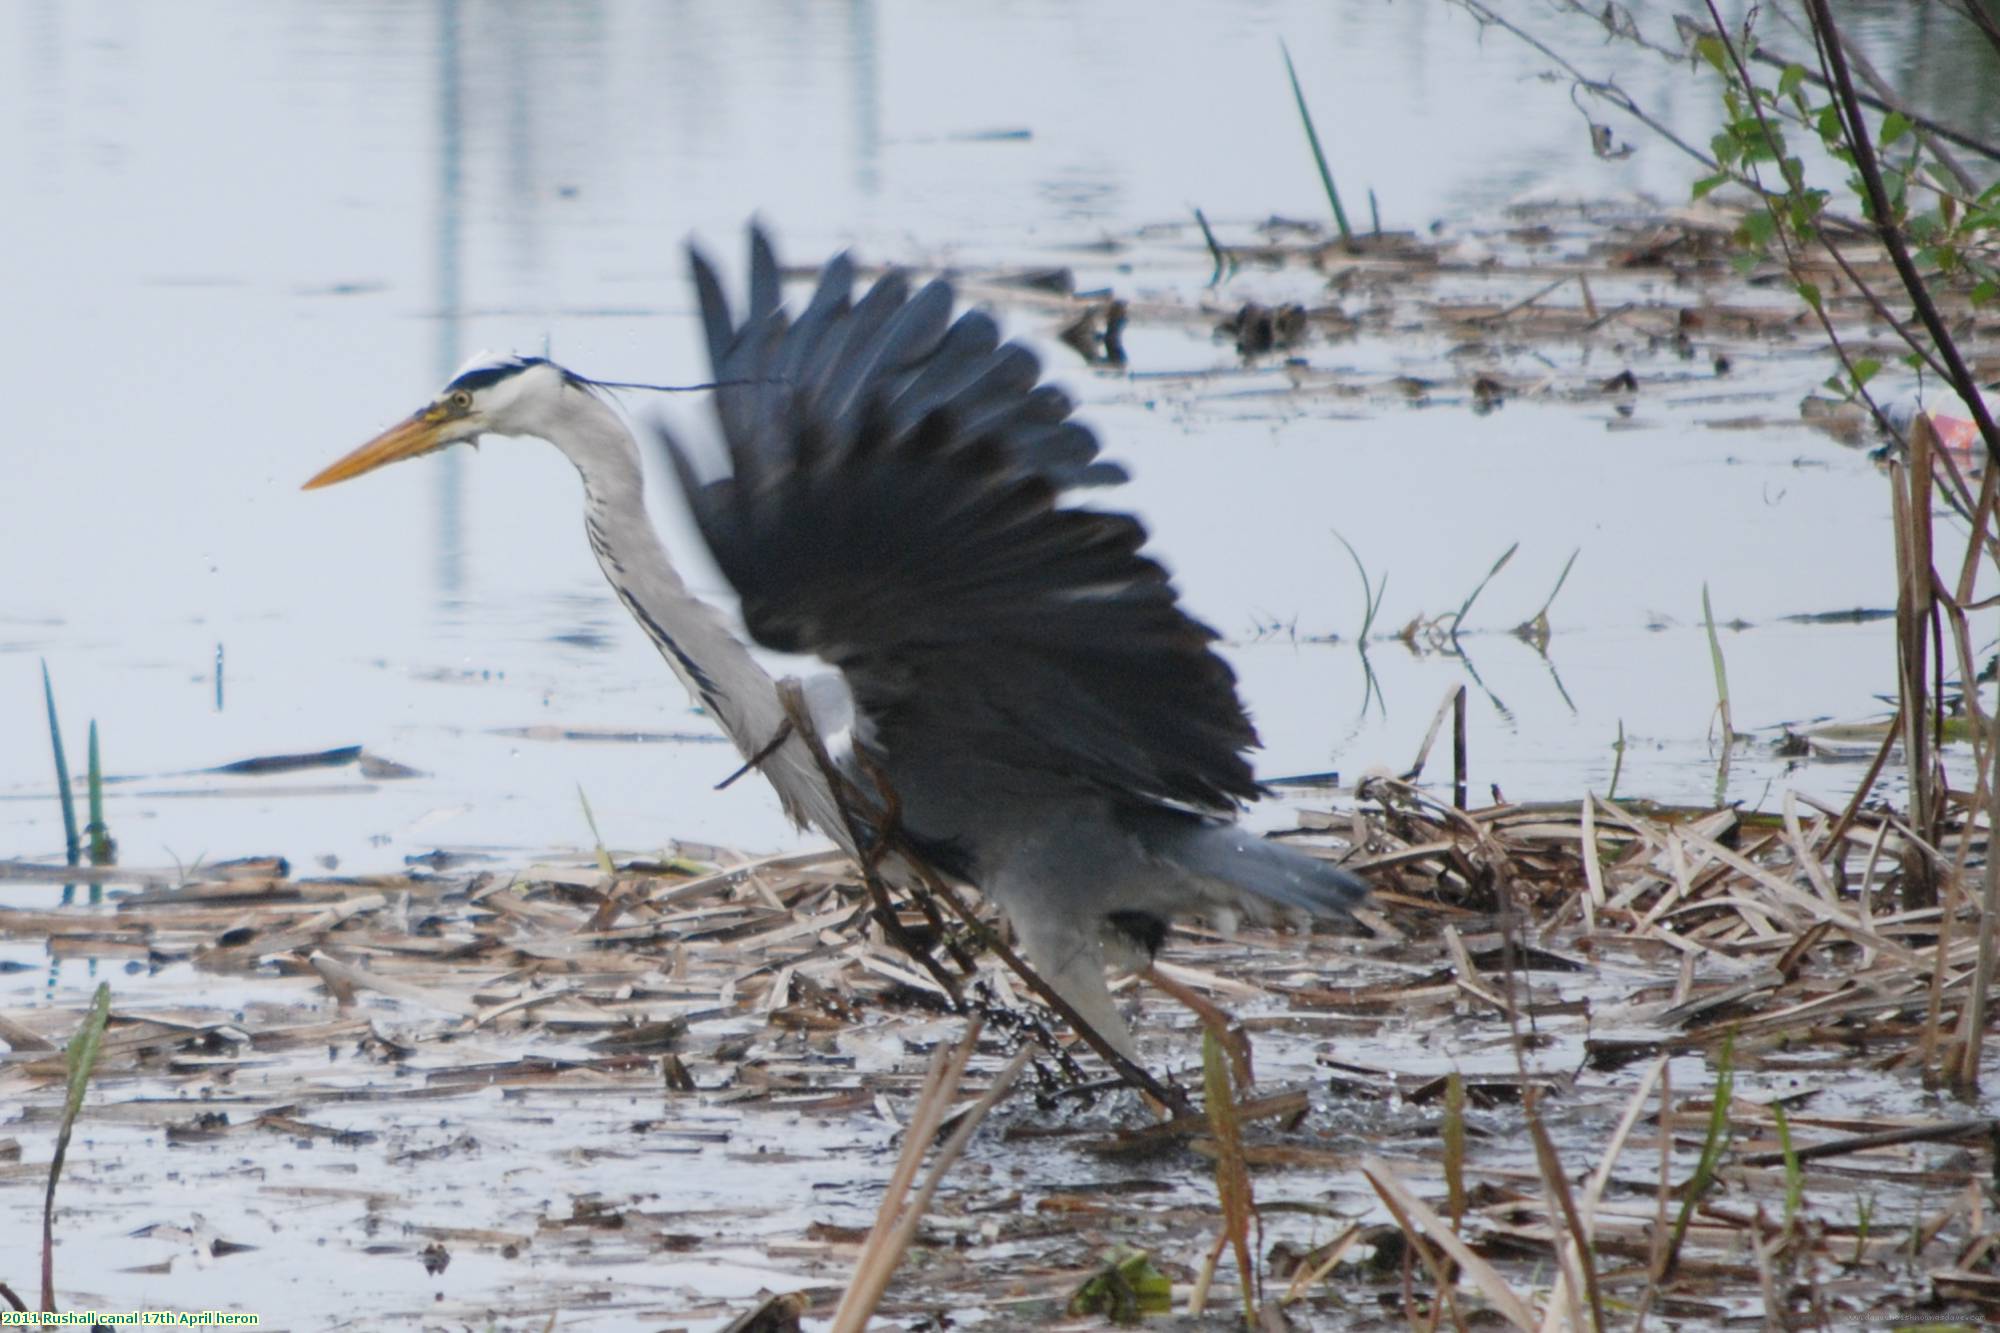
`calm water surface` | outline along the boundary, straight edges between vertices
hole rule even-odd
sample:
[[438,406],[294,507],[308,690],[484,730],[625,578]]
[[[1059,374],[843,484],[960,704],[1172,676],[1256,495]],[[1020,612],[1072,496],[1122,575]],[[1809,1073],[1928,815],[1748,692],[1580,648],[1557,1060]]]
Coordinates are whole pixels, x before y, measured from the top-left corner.
[[[613,845],[647,849],[677,837],[764,849],[794,838],[762,788],[709,789],[734,763],[720,744],[547,740],[574,731],[713,734],[607,594],[578,530],[574,474],[544,444],[500,440],[307,496],[301,480],[424,397],[474,349],[544,350],[600,378],[698,378],[681,242],[693,234],[735,264],[745,218],[762,215],[800,263],[850,244],[876,260],[1067,262],[1084,285],[1146,286],[1146,256],[1090,248],[1198,205],[1237,235],[1271,213],[1316,218],[1322,206],[1277,54],[1288,40],[1350,194],[1373,188],[1386,227],[1475,227],[1518,196],[1684,197],[1691,168],[1631,127],[1632,157],[1597,160],[1566,92],[1525,49],[1444,4],[1010,4],[90,4],[23,1],[0,15],[0,167],[12,187],[0,226],[7,275],[5,519],[0,544],[0,855],[59,850],[36,663],[48,660],[78,766],[85,721],[98,719],[114,787],[109,818],[133,864],[267,852],[370,869],[443,845],[520,855],[585,840],[579,786]],[[1714,693],[1698,610],[1704,580],[1725,620],[1891,602],[1885,486],[1868,461],[1801,430],[1720,433],[1667,403],[1624,432],[1605,410],[1513,405],[1493,415],[1218,397],[1191,386],[1086,371],[1023,309],[1004,313],[1086,403],[1195,609],[1222,629],[1267,742],[1265,774],[1404,767],[1464,660],[1375,647],[1383,703],[1364,708],[1363,664],[1352,648],[1299,641],[1359,626],[1359,592],[1335,528],[1390,578],[1384,624],[1451,610],[1510,541],[1523,546],[1469,623],[1501,630],[1531,615],[1578,546],[1547,661],[1505,634],[1472,638],[1474,779],[1522,799],[1604,789],[1619,724],[1632,739],[1622,789],[1687,800],[1714,794],[1706,732]],[[1728,643],[1738,725],[1868,713],[1890,681],[1885,627],[1763,627]],[[1713,98],[1678,71],[1630,58],[1533,10],[1539,28],[1704,139]],[[426,776],[374,783],[348,769],[250,781],[185,775],[233,759],[359,743]],[[1967,57],[1896,6],[1860,10],[1888,68],[1935,72]],[[1149,342],[1141,372],[1230,364],[1228,347],[1194,336]],[[1757,802],[1787,780],[1773,759],[1739,762],[1730,795]],[[1773,385],[1771,415],[1786,418],[1823,367]],[[1837,794],[1854,770],[1820,767],[1791,780]],[[684,521],[658,497],[674,549],[693,561]],[[1327,350],[1394,363],[1396,347]]]

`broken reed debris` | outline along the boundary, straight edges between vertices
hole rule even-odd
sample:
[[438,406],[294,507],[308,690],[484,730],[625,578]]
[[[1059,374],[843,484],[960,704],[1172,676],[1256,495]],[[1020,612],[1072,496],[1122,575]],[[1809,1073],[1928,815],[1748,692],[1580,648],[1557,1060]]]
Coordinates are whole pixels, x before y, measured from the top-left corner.
[[[1971,894],[1913,913],[1899,902],[1908,825],[1889,810],[1832,811],[1795,796],[1775,815],[1601,801],[1459,809],[1410,784],[1376,779],[1346,808],[1304,822],[1353,842],[1380,891],[1361,936],[1317,935],[1273,951],[1202,932],[1176,932],[1162,958],[1176,980],[1227,1003],[1253,1033],[1261,1067],[1319,1087],[1246,1086],[1224,1060],[1252,1226],[1317,1249],[1278,1299],[1309,1323],[1358,1298],[1540,1319],[1639,1306],[1680,1313],[1763,1297],[1753,1246],[1850,1315],[1897,1313],[1909,1262],[1974,1311],[2000,1238],[1967,1186],[1992,1170],[1989,1121],[1870,1113],[1857,1091],[1917,1082],[1926,1030],[1952,1031],[1968,999],[1977,950]],[[871,1121],[884,1097],[907,1105],[913,1075],[828,1060],[840,1043],[935,1032],[951,997],[866,924],[871,906],[847,861],[820,853],[722,863],[695,875],[586,867],[352,881],[292,879],[279,867],[181,885],[172,871],[117,870],[110,910],[0,913],[0,935],[46,941],[57,956],[187,961],[243,987],[317,974],[345,1009],[289,1018],[280,1004],[208,1012],[123,999],[94,1080],[110,1116],[128,1099],[193,1090],[235,1068],[227,1125],[168,1127],[183,1148],[245,1153],[259,1135],[311,1136],[316,1107],[353,1106],[351,1056],[326,1080],[331,1051],[388,1042],[435,1097],[496,1088],[523,1097],[599,1092],[834,1127]],[[1224,1168],[1210,1114],[1110,1137],[1044,1058],[1007,1134],[1064,1154],[1063,1188],[982,1167],[936,1177],[934,1202],[901,1212],[895,1244],[882,1309],[1013,1302],[1026,1272],[1056,1313],[1101,1266],[1102,1232],[1141,1243],[1184,1301],[1217,1235],[1242,1234],[1211,1192],[1118,1193],[1113,1214],[1076,1191],[1093,1166],[1189,1179]],[[0,1070],[25,1114],[57,1116],[67,1070],[53,1053],[76,1016],[53,1006],[0,1014],[12,1055]],[[1146,995],[1138,1029],[1155,1062],[1186,1067],[1197,1039],[1182,1009]],[[1009,974],[984,957],[962,988],[990,994],[989,1033],[1038,1022]],[[1982,805],[1955,796],[1935,857],[1948,881],[1987,839]],[[1340,1034],[1375,1030],[1459,1075],[1409,1075],[1356,1058]],[[1715,1077],[1665,1079],[1667,1056],[1703,1056],[1733,1071],[1726,1096]],[[610,1202],[636,1236],[659,1229],[657,1196]],[[1537,1144],[1508,1131],[1532,1094],[1548,1134]],[[989,1220],[990,1235],[906,1223],[918,1215]],[[989,1087],[1005,1050],[985,1042],[965,1066]],[[1544,1044],[1481,1066],[1478,1050],[1508,1051],[1514,1023]],[[1411,1257],[1410,1283],[1360,1261],[1399,1250]],[[1214,1276],[1218,1299],[1239,1299],[1245,1280],[1226,1263]],[[1353,1230],[1375,1199],[1398,1223]],[[1596,1171],[1567,1201],[1547,1180]],[[1809,1093],[1837,1082],[1843,1105],[1820,1108]],[[1248,1282],[1273,1276],[1260,1241]],[[548,1152],[575,1151],[552,1121]],[[1438,1136],[1425,1108],[1462,1128]],[[384,1095],[409,1083],[383,1066]],[[669,1055],[679,1091],[661,1089]]]

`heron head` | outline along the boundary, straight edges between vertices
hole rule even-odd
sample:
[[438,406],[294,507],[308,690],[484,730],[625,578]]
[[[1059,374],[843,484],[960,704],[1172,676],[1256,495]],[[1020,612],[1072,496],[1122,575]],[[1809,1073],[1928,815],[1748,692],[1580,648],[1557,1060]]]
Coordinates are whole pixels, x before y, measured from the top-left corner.
[[353,478],[389,463],[423,455],[488,434],[533,433],[529,422],[534,404],[560,388],[572,377],[553,363],[538,357],[496,357],[481,355],[463,369],[428,404],[319,472],[304,484],[303,489],[315,489]]

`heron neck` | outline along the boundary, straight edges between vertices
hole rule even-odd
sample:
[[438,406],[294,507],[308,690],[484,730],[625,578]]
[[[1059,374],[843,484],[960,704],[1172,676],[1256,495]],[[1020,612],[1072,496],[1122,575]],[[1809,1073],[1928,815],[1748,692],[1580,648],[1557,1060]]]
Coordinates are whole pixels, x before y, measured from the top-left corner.
[[746,757],[762,748],[782,723],[783,712],[772,682],[717,609],[694,595],[674,568],[644,505],[642,472],[636,443],[616,411],[594,396],[578,390],[558,426],[547,432],[577,467],[584,486],[586,534],[608,582],[697,702],[707,709]]

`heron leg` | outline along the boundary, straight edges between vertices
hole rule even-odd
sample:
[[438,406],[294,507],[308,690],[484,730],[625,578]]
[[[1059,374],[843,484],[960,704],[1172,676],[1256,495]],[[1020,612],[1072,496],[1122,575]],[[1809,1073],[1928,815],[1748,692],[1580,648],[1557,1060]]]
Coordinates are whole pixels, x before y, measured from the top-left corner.
[[1076,930],[1070,918],[1049,913],[1013,910],[1010,905],[1007,913],[1014,926],[1021,950],[1042,980],[1092,1029],[1121,1056],[1136,1065],[1140,1059],[1135,1038],[1112,999],[1105,979],[1105,964],[1101,944],[1091,932]]
[[[877,868],[886,839],[878,838],[874,848],[865,847],[860,839],[852,785],[832,762],[813,723],[800,682],[789,677],[777,682],[777,692],[789,723],[808,750],[833,795],[873,905],[873,914],[889,940],[925,968],[950,997],[954,1010],[964,1011],[964,998],[953,976],[904,928]],[[936,924],[935,909],[926,904],[927,913]]]
[[1148,964],[1137,975],[1194,1012],[1205,1028],[1214,1035],[1231,1060],[1232,1072],[1239,1088],[1255,1084],[1251,1051],[1246,1033],[1233,1017],[1189,987],[1168,977],[1152,964]]
[[861,746],[855,745],[853,755],[856,763],[875,785],[877,796],[874,822],[875,842],[862,853],[870,859],[870,869],[878,868],[882,858],[894,847],[909,863],[915,874],[906,883],[910,898],[922,913],[938,939],[965,976],[971,977],[977,974],[977,964],[952,935],[933,898],[936,881],[935,873],[914,852],[902,835],[900,799],[887,774]]

